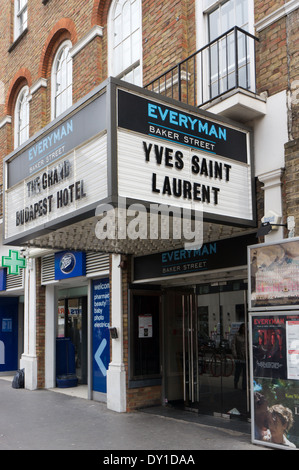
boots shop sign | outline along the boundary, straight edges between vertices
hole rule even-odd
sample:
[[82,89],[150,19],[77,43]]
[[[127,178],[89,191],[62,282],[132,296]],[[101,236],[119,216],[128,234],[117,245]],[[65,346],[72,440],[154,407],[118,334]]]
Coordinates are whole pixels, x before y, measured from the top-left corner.
[[152,204],[161,204],[181,209],[200,211],[206,220],[243,226],[253,226],[255,222],[252,185],[252,174],[250,141],[251,135],[248,129],[225,119],[183,104],[113,78],[109,79],[5,158],[4,163],[4,243],[16,244],[44,236],[57,229],[95,216],[98,205],[107,203],[115,206],[120,199],[127,201],[127,205],[137,202],[148,207]]

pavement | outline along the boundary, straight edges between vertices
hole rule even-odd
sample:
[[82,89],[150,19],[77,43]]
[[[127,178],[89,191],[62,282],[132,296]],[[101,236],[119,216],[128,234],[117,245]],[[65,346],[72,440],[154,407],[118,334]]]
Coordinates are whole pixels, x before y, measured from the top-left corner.
[[[111,461],[126,455],[135,455],[141,463],[189,463],[185,462],[165,460],[179,457],[167,457],[167,455],[179,455],[184,458],[198,458],[198,450],[270,450],[272,449],[251,444],[250,427],[248,423],[233,423],[222,418],[201,417],[192,413],[181,412],[165,407],[151,408],[131,413],[117,413],[107,409],[106,404],[93,401],[48,390],[37,390],[33,391],[12,388],[11,381],[0,377],[0,450],[88,450],[99,451],[97,463],[124,463],[133,468],[139,461]],[[164,460],[160,462],[152,455],[163,455]]]

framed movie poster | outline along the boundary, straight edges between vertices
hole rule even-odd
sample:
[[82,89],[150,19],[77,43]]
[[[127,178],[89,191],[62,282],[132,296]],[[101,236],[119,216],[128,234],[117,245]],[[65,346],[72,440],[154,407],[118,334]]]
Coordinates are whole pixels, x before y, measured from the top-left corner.
[[270,309],[274,310],[283,308],[290,309],[294,309],[298,308],[299,298],[299,238],[290,238],[277,243],[267,243],[249,246],[248,249],[248,265],[249,305],[249,310],[265,310]]
[[281,311],[273,312],[250,313],[250,321],[251,349],[250,353],[251,361],[251,388],[252,440],[256,443],[286,449],[294,449],[299,448],[299,326],[299,311]]

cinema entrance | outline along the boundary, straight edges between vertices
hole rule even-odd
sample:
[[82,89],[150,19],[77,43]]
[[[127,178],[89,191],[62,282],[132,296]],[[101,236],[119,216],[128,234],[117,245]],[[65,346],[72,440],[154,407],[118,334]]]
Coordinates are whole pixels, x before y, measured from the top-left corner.
[[248,370],[248,353],[247,322],[247,284],[243,278],[229,281],[217,281],[204,284],[193,285],[187,288],[177,287],[167,289],[164,296],[165,344],[164,352],[165,368],[164,384],[165,402],[173,406],[177,406],[204,414],[213,414],[219,416],[245,418],[249,417]]

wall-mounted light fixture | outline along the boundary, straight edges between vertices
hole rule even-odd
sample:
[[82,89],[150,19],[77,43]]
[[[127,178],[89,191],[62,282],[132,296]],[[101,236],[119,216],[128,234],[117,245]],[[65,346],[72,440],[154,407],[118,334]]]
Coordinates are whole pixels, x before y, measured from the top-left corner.
[[116,327],[111,327],[109,328],[110,334],[110,338],[112,339],[116,339],[118,338],[118,334],[117,329]]
[[257,237],[261,237],[266,235],[273,231],[273,227],[283,226],[281,227],[287,227],[287,225],[285,224],[272,224],[269,222],[262,222],[258,230],[256,235]]
[[121,260],[119,265],[117,266],[121,269],[126,269],[127,267],[127,263],[126,259],[122,259],[124,260]]

